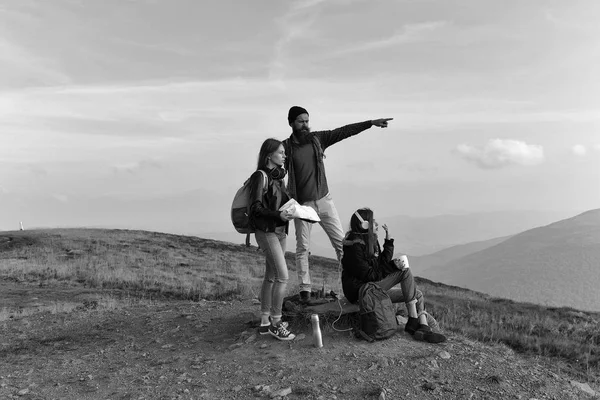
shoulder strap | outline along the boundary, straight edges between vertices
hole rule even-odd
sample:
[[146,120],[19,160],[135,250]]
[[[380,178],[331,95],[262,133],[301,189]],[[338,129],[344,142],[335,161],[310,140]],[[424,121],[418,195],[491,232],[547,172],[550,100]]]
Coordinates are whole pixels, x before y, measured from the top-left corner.
[[263,177],[263,192],[265,192],[266,193],[268,189],[268,177],[265,171],[261,170],[258,170],[262,173]]

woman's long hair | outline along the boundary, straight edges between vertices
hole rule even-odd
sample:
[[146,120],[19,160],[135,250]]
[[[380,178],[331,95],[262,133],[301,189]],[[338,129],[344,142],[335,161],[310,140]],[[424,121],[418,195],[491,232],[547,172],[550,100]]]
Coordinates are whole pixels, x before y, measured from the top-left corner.
[[[350,221],[350,229],[347,236],[360,237],[366,242],[367,252],[369,257],[373,256],[377,243],[377,239],[374,232],[374,214],[372,210],[368,208],[361,208],[352,214]],[[356,213],[358,213],[364,221],[368,223],[368,228],[366,229],[362,228],[362,223],[357,216]]]
[[268,156],[279,149],[279,148],[282,143],[281,141],[273,138],[267,138],[263,143],[260,149],[258,157],[257,166],[257,170],[268,170]]

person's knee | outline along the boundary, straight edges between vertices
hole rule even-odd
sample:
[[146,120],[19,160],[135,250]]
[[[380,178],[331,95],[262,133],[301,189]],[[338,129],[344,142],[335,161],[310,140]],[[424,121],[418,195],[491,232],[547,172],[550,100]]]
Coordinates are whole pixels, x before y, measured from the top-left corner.
[[298,240],[296,247],[296,257],[299,254],[303,255],[308,253],[309,249],[309,242],[299,241]]
[[405,280],[414,280],[412,273],[410,269],[411,268],[402,268],[401,273],[402,279]]

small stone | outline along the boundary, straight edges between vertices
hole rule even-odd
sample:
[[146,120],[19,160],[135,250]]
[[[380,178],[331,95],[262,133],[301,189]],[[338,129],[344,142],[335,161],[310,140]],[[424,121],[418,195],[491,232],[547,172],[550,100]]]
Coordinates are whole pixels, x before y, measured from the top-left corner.
[[436,389],[436,385],[434,383],[430,382],[427,382],[422,385],[422,387],[423,389],[432,391]]
[[277,391],[271,393],[270,396],[271,398],[280,397],[284,397],[292,393],[292,391],[291,387],[289,387],[287,388],[281,389]]
[[297,335],[295,339],[295,341],[300,341],[305,339],[306,337],[306,335],[302,333],[298,335]]
[[19,396],[24,396],[28,394],[29,393],[29,389],[23,389],[17,392],[18,397]]
[[572,380],[570,382],[572,386],[573,386],[588,394],[595,397],[596,393],[587,383],[582,383]]
[[257,335],[256,334],[252,334],[252,335],[248,337],[245,341],[245,343],[251,343],[255,341],[257,337]]
[[234,387],[231,389],[235,392],[238,392],[242,390],[242,386],[238,385]]
[[268,385],[262,385],[261,391],[263,392],[270,393],[271,391],[271,387]]
[[262,350],[263,349],[270,347],[265,343],[264,343],[259,346]]
[[438,353],[438,356],[443,359],[450,359],[451,357],[451,355],[446,351],[442,351]]
[[244,344],[240,343],[235,343],[229,346],[228,347],[229,350],[233,350],[238,348],[242,346]]
[[439,367],[439,366],[436,360],[434,359],[432,360],[431,361],[431,365],[434,369],[438,369]]

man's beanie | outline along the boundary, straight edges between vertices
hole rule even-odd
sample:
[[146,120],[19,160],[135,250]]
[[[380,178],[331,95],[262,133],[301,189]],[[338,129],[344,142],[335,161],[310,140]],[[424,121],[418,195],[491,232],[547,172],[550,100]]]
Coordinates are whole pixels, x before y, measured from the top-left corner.
[[298,116],[305,113],[308,114],[308,111],[302,107],[298,106],[294,106],[290,108],[288,115],[288,121],[290,124],[294,121],[295,121]]

